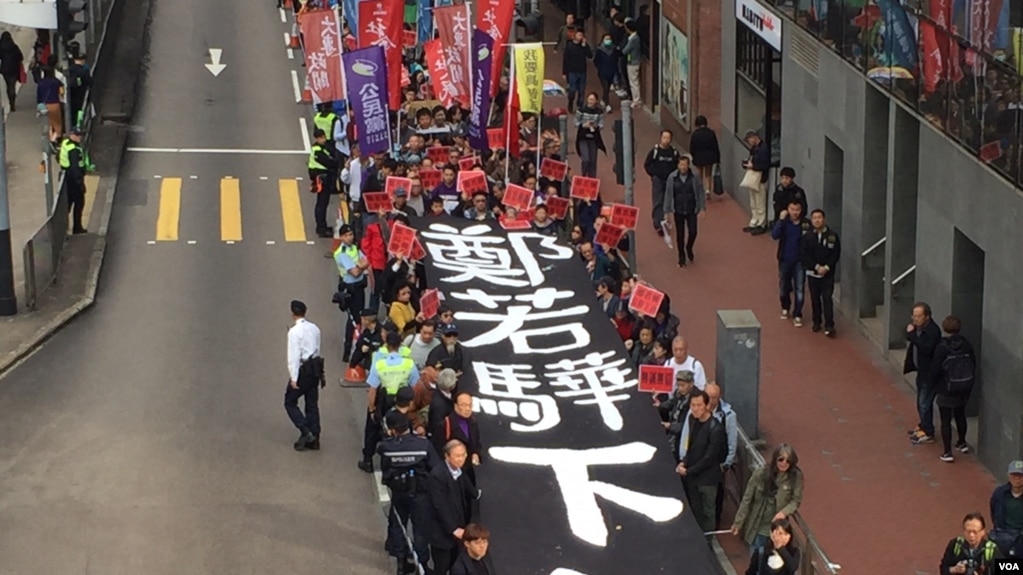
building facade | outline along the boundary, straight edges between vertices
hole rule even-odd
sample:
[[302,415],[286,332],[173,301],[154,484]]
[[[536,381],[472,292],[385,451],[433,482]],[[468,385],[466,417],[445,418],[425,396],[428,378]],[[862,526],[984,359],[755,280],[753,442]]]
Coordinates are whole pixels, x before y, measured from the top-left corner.
[[[1023,226],[1019,225],[1023,211],[1023,98],[1020,94],[1021,17],[1008,0],[777,0],[777,4],[732,0],[721,11],[721,140],[726,189],[735,190],[742,176],[741,161],[749,154],[741,139],[746,130],[756,130],[770,143],[777,166],[793,166],[813,208],[825,209],[829,225],[841,234],[843,251],[835,297],[839,308],[891,358],[905,353],[905,329],[914,301],[930,302],[937,322],[949,314],[961,317],[965,334],[979,351],[978,388],[971,401],[971,411],[978,416],[978,452],[985,465],[1000,474],[1006,460],[1019,458],[1023,433]],[[744,192],[735,196],[741,204],[750,201]],[[773,169],[769,184],[773,190],[778,168]]]

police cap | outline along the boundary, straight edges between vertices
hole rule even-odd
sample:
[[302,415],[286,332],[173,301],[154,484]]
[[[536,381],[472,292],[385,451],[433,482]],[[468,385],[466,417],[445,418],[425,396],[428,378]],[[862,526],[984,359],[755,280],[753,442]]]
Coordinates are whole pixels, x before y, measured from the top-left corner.
[[348,224],[343,224],[338,231],[338,236],[342,236],[348,233],[354,233],[354,230],[352,226]]
[[389,411],[385,416],[385,424],[387,428],[398,433],[402,433],[409,430],[410,427],[408,417],[404,414],[397,411]]
[[374,317],[378,316],[378,311],[371,308],[365,308],[360,311],[360,317]]

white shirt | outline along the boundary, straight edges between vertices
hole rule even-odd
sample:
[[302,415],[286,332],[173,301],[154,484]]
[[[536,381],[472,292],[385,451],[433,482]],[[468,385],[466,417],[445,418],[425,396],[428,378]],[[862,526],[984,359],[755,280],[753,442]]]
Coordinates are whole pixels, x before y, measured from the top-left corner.
[[349,186],[349,195],[353,202],[357,202],[361,201],[361,197],[363,184],[363,179],[370,167],[375,165],[375,160],[371,157],[364,167],[359,158],[353,158],[350,166],[342,169],[340,176],[341,181]]
[[680,364],[676,363],[673,357],[669,358],[664,365],[672,367],[674,371],[675,376],[682,371],[692,371],[694,374],[694,384],[699,390],[704,390],[707,383],[706,374],[701,362],[695,359],[692,355],[688,355],[686,360]]
[[299,375],[299,369],[302,362],[319,355],[320,351],[321,332],[318,326],[300,317],[288,331],[287,364],[290,380],[297,383]]

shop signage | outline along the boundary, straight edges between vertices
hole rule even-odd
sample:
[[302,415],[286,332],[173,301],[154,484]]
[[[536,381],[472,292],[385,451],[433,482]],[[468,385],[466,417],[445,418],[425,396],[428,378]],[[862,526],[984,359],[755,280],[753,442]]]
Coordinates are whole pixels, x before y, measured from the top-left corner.
[[782,20],[755,0],[736,0],[736,18],[746,26],[752,30],[775,50],[780,52],[782,48]]

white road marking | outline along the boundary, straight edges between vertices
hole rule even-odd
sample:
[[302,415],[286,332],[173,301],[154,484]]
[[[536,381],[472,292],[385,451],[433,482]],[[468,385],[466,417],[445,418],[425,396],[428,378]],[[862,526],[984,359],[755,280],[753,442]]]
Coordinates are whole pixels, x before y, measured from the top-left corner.
[[279,10],[281,22],[286,23],[287,21],[287,17],[284,8],[280,8]]
[[291,76],[295,98],[296,103],[301,103],[302,99],[302,93],[298,78],[297,71],[291,70]]
[[[261,149],[231,149],[209,148],[164,148],[142,147],[129,147],[126,151],[136,153],[170,153],[193,154],[246,154],[269,155],[305,155],[309,152],[305,150],[283,150]],[[153,178],[163,178],[159,174]]]
[[309,131],[307,121],[305,117],[300,117],[299,120],[300,126],[300,130],[302,138],[304,149],[308,153],[311,149],[311,145]]
[[198,176],[196,175],[190,175],[190,179],[194,180],[198,179]]
[[212,64],[205,64],[205,66],[215,78],[226,68],[226,65],[220,62],[222,55],[222,49],[216,48],[210,48],[209,52]]
[[188,240],[187,243],[189,245],[196,245],[197,243],[197,241],[195,240]]
[[260,176],[259,179],[263,181],[264,181],[268,180],[268,177],[266,176]]
[[229,240],[225,242],[227,243],[225,244],[230,245],[234,245],[236,242],[233,240]]
[[273,240],[267,240],[266,243],[266,245],[275,245],[276,242]]
[[289,33],[288,32],[284,32],[284,37],[285,47],[290,46],[291,41],[291,37]]
[[382,485],[382,472],[378,471],[374,471],[375,486],[378,493],[378,501],[381,503],[388,503],[390,499],[388,490]]
[[295,180],[298,181],[303,181],[303,178],[301,177],[296,177]]
[[287,56],[289,60],[293,60],[294,58],[294,51],[292,48],[288,48],[287,51]]
[[160,179],[163,177],[160,175],[154,175],[154,179]]
[[314,245],[317,243],[314,241],[307,241],[306,244],[309,245]]
[[150,240],[146,242],[148,243],[146,244],[151,245],[155,245],[157,242],[154,240]]

